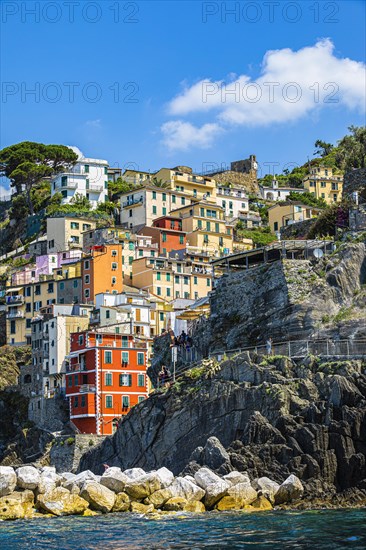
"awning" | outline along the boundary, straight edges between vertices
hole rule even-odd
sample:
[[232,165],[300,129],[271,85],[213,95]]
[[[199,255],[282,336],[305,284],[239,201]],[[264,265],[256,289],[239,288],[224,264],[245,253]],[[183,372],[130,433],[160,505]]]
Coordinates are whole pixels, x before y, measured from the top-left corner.
[[6,293],[14,292],[18,292],[22,290],[22,287],[14,288],[13,286],[12,288],[8,288],[6,291]]

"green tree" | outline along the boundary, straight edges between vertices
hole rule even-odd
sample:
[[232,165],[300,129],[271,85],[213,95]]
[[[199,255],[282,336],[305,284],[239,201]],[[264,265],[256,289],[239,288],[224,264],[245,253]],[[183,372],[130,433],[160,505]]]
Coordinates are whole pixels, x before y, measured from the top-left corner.
[[108,181],[108,196],[110,201],[112,201],[114,197],[118,194],[120,194],[128,192],[136,188],[137,187],[133,184],[129,183],[121,178],[119,178],[115,181]]
[[97,205],[96,212],[99,213],[105,213],[111,215],[113,215],[116,206],[113,202],[107,201],[108,202],[101,203]]
[[315,143],[315,147],[317,147],[316,152],[315,150],[314,155],[319,155],[322,157],[324,157],[330,154],[330,153],[334,147],[332,144],[318,139]]
[[306,192],[302,193],[291,191],[288,197],[289,202],[290,201],[297,201],[301,202],[306,205],[315,207],[320,208],[326,208],[327,204],[325,200],[321,198],[317,199],[312,193]]
[[5,148],[0,151],[0,175],[9,178],[12,186],[16,189],[17,195],[24,191],[29,212],[32,216],[34,213],[34,207],[31,190],[46,178],[53,176],[70,169],[75,163],[78,157],[70,148],[62,145],[46,145],[39,143],[26,141]]
[[352,133],[344,137],[338,142],[338,149],[337,159],[339,167],[344,169],[361,168],[366,168],[366,127],[359,127],[351,126],[347,129]]

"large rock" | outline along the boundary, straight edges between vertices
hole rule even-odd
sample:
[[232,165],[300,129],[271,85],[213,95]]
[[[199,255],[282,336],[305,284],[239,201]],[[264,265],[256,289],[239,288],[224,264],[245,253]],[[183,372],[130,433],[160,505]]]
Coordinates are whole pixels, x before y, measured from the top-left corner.
[[52,467],[45,467],[41,469],[40,481],[38,487],[38,493],[41,494],[51,491],[61,484],[62,477],[58,475]]
[[164,488],[166,489],[161,489],[153,493],[143,501],[146,504],[153,504],[155,509],[160,509],[165,502],[171,498],[172,498],[172,493],[170,489],[168,488]]
[[148,505],[145,505],[141,503],[137,502],[131,502],[130,509],[130,511],[135,513],[146,514],[151,513],[155,510],[152,504]]
[[169,487],[173,497],[180,497],[184,498],[188,501],[200,501],[205,495],[205,491],[200,487],[188,480],[184,478],[178,476]]
[[240,501],[245,505],[250,504],[257,498],[257,493],[249,483],[239,483],[229,487],[227,491],[228,496],[231,496]]
[[34,493],[30,490],[26,490],[21,492],[17,491],[2,497],[0,497],[0,520],[12,520],[28,518],[32,516],[32,511],[34,504]]
[[94,481],[98,483],[99,481],[99,477],[89,470],[86,470],[78,474],[73,478],[70,478],[76,486],[77,485],[80,489],[86,481]]
[[276,495],[280,486],[277,482],[273,481],[267,477],[263,477],[257,479],[253,481],[253,486],[256,490],[261,492],[262,496],[269,500],[274,505]]
[[126,512],[129,510],[130,506],[130,500],[129,496],[125,493],[123,492],[119,492],[116,496],[115,502],[112,511],[115,512]]
[[103,513],[107,513],[111,511],[115,503],[116,497],[115,493],[106,487],[102,485],[97,482],[89,480],[85,482],[80,491],[80,496],[88,502],[93,510],[100,511]]
[[162,467],[155,472],[159,479],[161,484],[161,486],[163,489],[169,486],[174,480],[174,475],[170,470],[165,467]]
[[229,482],[222,479],[207,468],[202,468],[196,472],[195,476],[195,480],[198,485],[205,490],[204,505],[205,503],[206,508],[212,508],[227,492],[230,486],[231,486]]
[[237,471],[231,471],[230,473],[223,476],[223,479],[232,485],[234,485],[240,483],[250,483],[250,480],[248,474],[239,472]]
[[166,502],[165,503],[163,509],[166,511],[182,511],[186,507],[188,503],[186,499],[182,497],[172,497]]
[[89,503],[84,499],[77,495],[71,493],[66,489],[62,487],[58,487],[44,494],[38,495],[37,502],[37,507],[42,509],[57,516],[74,515],[82,514],[89,507]]
[[244,506],[244,502],[240,499],[236,498],[233,496],[228,496],[228,495],[223,497],[216,503],[215,508],[216,509],[220,511],[239,510]]
[[151,472],[153,473],[146,474],[138,478],[129,480],[125,485],[124,490],[131,498],[138,500],[142,500],[161,488],[161,484],[160,479],[156,472]]
[[203,457],[204,464],[208,467],[214,470],[220,469],[224,464],[227,465],[227,471],[231,469],[230,459],[229,455],[217,437],[210,437],[207,441],[204,448]]
[[13,492],[16,486],[17,482],[17,477],[15,472],[12,467],[4,466],[0,466],[0,496],[8,495]]
[[123,471],[125,472],[123,472],[128,478],[132,479],[136,479],[146,474],[146,472],[141,468],[132,468],[128,469]]
[[300,499],[303,495],[304,489],[302,484],[299,478],[292,474],[281,484],[275,496],[275,503],[280,504],[294,501]]
[[18,468],[16,472],[17,478],[17,487],[24,489],[30,489],[32,490],[37,488],[39,484],[40,480],[40,474],[38,470],[32,466],[23,466]]
[[104,473],[101,478],[100,483],[109,489],[115,492],[115,493],[119,493],[123,492],[125,487],[126,483],[130,481],[130,478],[122,472],[120,468],[116,467],[109,467]]

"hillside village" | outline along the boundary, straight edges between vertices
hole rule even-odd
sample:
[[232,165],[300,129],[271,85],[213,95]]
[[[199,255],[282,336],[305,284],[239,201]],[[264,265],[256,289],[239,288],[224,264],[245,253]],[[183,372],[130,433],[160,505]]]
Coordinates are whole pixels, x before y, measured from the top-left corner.
[[[156,376],[148,376],[159,338],[169,335],[171,342],[193,360],[192,333],[200,319],[208,318],[217,283],[229,267],[245,269],[282,258],[274,251],[283,250],[287,259],[304,258],[304,249],[315,258],[323,256],[325,241],[332,244],[345,239],[362,238],[366,229],[365,199],[365,166],[335,163],[324,150],[320,156],[304,165],[300,181],[297,173],[259,178],[257,160],[254,154],[217,172],[195,173],[187,166],[163,168],[153,173],[109,166],[108,161],[75,155],[59,166],[56,173],[45,174],[33,190],[18,178],[13,186],[13,194],[1,202],[0,306],[3,350],[20,349],[29,350],[18,362],[19,374],[9,385],[27,399],[28,422],[51,432],[105,436],[115,433],[122,416],[147,398],[156,385]],[[0,154],[2,171],[13,182],[6,155],[5,149]],[[260,344],[264,345],[268,335],[263,334]]]

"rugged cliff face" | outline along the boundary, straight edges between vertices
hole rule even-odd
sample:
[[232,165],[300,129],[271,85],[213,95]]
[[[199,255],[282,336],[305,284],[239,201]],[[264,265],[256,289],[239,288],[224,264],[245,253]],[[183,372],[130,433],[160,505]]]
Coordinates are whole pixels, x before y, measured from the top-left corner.
[[[226,473],[232,470],[247,471],[253,477],[267,476],[281,482],[289,473],[295,473],[304,483],[308,493],[319,496],[332,494],[355,486],[366,487],[365,453],[366,449],[366,383],[365,366],[359,361],[320,364],[318,359],[309,358],[302,364],[296,364],[286,358],[257,359],[256,363],[252,362],[246,352],[219,365],[210,360],[190,371],[170,388],[153,394],[148,400],[134,408],[122,422],[116,434],[83,456],[80,465],[80,470],[90,469],[97,473],[103,473],[103,464],[125,468],[138,466],[147,470],[165,466],[177,474],[182,471],[192,473],[201,465],[205,464],[220,473]],[[226,449],[209,449],[206,443],[211,436],[216,436]]]
[[296,339],[321,338],[366,338],[365,312],[366,296],[366,264],[364,243],[344,245],[331,256],[324,257],[319,263],[306,260],[285,260],[267,264],[245,271],[234,272],[223,276],[219,281],[211,299],[211,315],[209,319],[198,324],[193,333],[195,346],[206,355],[208,352],[263,344],[270,334],[275,342]]

